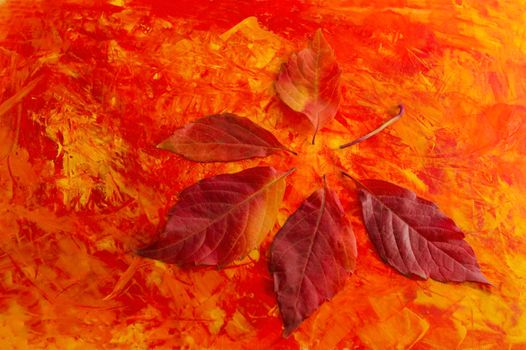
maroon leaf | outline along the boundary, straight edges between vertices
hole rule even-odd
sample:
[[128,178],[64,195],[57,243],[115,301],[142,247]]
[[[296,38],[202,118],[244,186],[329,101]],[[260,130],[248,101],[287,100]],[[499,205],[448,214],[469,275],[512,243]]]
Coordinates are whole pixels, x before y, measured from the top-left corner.
[[288,151],[270,132],[260,127],[248,119],[227,113],[204,117],[188,124],[178,130],[171,136],[162,142],[158,147],[180,155],[187,159],[198,162],[233,161],[259,157],[265,157],[277,151],[283,150]]
[[435,204],[417,196],[414,192],[387,182],[378,180],[365,180],[359,190],[360,199],[362,206],[364,222],[369,235],[378,253],[383,260],[404,275],[413,275],[426,279],[430,277],[436,280],[444,282],[452,281],[456,282],[471,281],[490,284],[481,272],[474,253],[472,249],[464,239],[464,234],[451,219],[445,216]]
[[325,187],[314,192],[288,220],[278,233],[273,241],[270,254],[270,269],[274,279],[274,288],[284,324],[284,336],[288,336],[296,328],[324,302],[329,299],[340,290],[349,274],[354,269],[357,252],[355,239],[354,235],[337,196],[333,191]]
[[317,30],[314,35],[310,47],[292,54],[288,62],[283,65],[276,81],[275,87],[280,99],[293,110],[304,114],[308,117],[315,129],[313,143],[318,130],[335,116],[339,107],[340,99],[340,79],[341,71],[335,59],[333,51],[325,39],[321,30]]
[[285,187],[285,177],[293,171],[281,172],[269,167],[256,167],[233,174],[224,174],[204,179],[182,191],[176,204],[171,210],[165,230],[158,241],[138,251],[141,256],[181,265],[214,265],[223,266],[241,257],[257,246],[274,225],[278,210],[281,204]]

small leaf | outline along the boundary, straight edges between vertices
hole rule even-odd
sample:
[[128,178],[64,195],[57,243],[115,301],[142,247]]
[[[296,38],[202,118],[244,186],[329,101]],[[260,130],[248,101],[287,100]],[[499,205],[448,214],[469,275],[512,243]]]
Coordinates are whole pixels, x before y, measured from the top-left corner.
[[284,324],[284,336],[288,336],[296,328],[323,303],[334,295],[342,288],[347,277],[354,269],[357,252],[355,239],[354,235],[337,196],[332,190],[325,187],[318,190],[305,200],[299,209],[290,216],[273,241],[270,254],[270,269],[274,279],[274,288]]
[[274,225],[283,196],[285,187],[285,177],[293,171],[281,172],[269,167],[255,167],[237,173],[214,176],[203,180],[187,188],[180,193],[179,200],[171,210],[165,230],[158,241],[138,251],[138,255],[180,265],[217,265],[221,267],[245,255],[252,249],[258,247],[261,241]]
[[297,53],[293,53],[288,62],[282,66],[275,85],[279,98],[293,110],[305,114],[309,119],[315,128],[313,143],[318,130],[336,115],[340,101],[340,79],[341,71],[335,59],[333,51],[326,41],[320,29],[315,32],[310,48],[306,48]]
[[451,281],[455,282],[472,281],[481,283],[490,284],[481,272],[474,253],[472,249],[464,239],[464,234],[451,219],[445,216],[435,204],[419,197],[412,191],[384,181],[376,180],[364,180],[358,191],[362,207],[364,222],[370,238],[381,258],[387,263],[404,275],[413,275],[425,279],[429,277],[442,282]]
[[277,151],[284,150],[294,153],[286,148],[268,131],[260,127],[248,119],[227,113],[204,117],[192,122],[177,130],[174,134],[158,145],[159,148],[167,150],[182,156],[187,159],[198,162],[233,161],[259,157],[265,157]]

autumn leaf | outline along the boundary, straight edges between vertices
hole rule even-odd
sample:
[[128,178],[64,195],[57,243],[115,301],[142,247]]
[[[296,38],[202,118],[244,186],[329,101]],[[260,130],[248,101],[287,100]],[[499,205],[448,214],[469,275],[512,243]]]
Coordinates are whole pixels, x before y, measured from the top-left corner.
[[270,254],[270,270],[273,275],[275,290],[284,325],[284,336],[288,336],[296,328],[323,303],[337,293],[342,287],[349,274],[354,269],[357,252],[354,234],[336,194],[325,186],[313,193],[310,197],[306,199],[298,210],[290,216],[273,241]]
[[363,218],[369,236],[381,258],[402,274],[417,276],[425,279],[429,277],[442,282],[455,282],[472,281],[487,284],[491,284],[481,272],[472,248],[464,239],[464,234],[451,219],[444,215],[435,204],[419,197],[412,191],[382,180],[364,180],[358,188],[359,195],[362,206]]
[[182,191],[176,204],[170,211],[167,224],[159,240],[137,252],[141,256],[181,265],[217,265],[221,267],[243,256],[252,249],[258,247],[261,241],[274,225],[278,210],[283,197],[285,186],[285,179],[294,169],[284,172],[278,171],[271,167],[255,167],[237,173],[218,175],[200,181]]
[[320,29],[315,32],[310,47],[292,54],[288,62],[282,65],[275,84],[276,90],[281,100],[293,110],[304,114],[309,118],[315,129],[313,137],[313,144],[318,130],[335,116],[339,107],[340,99],[340,79],[341,71],[335,59],[333,51],[326,41]]
[[159,148],[167,150],[182,156],[187,159],[198,162],[233,161],[259,157],[264,157],[281,150],[292,152],[282,145],[273,134],[245,118],[227,113],[204,117],[190,123],[179,129],[171,136],[158,145]]

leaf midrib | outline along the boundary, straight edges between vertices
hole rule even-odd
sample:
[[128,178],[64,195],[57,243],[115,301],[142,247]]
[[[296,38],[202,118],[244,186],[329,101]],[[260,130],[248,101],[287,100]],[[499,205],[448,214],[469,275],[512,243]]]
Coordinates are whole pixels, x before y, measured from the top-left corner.
[[169,249],[190,238],[200,234],[216,223],[220,221],[230,214],[236,209],[240,207],[251,200],[258,195],[289,175],[296,169],[294,168],[290,169],[290,170],[263,186],[258,190],[236,204],[231,206],[228,210],[213,220],[202,229],[164,247],[152,250],[157,252]]
[[302,288],[305,278],[305,273],[311,257],[313,255],[312,250],[314,243],[319,232],[320,223],[325,211],[326,203],[326,188],[323,189],[322,202],[320,208],[319,213],[314,231],[311,242],[309,246],[307,258],[303,267],[301,275],[301,279],[295,298],[294,308],[296,311],[298,303],[300,291]]
[[183,146],[202,145],[215,145],[234,146],[238,147],[255,148],[259,148],[275,150],[283,150],[285,149],[281,147],[277,147],[262,145],[257,145],[242,143],[233,143],[211,142],[202,142],[186,143],[182,143],[180,142],[176,144],[179,145]]
[[[382,201],[372,192],[367,190],[370,194],[370,195],[376,199],[378,203],[379,203],[390,211],[401,221],[405,224],[412,230],[416,232],[420,237],[430,244],[434,246],[437,250],[441,252],[463,268],[468,271],[472,271],[467,268],[459,261],[443,250],[438,247],[432,240],[428,240],[422,233],[411,225],[401,217],[400,217],[396,211]],[[426,274],[429,274],[429,271],[421,266],[419,261],[417,260],[415,254],[415,259],[419,265]],[[439,266],[436,262],[434,263]],[[396,243],[396,237],[395,240]],[[393,197],[395,196],[390,196]],[[411,248],[412,250],[412,245]],[[431,256],[431,251],[430,254]],[[405,265],[405,260],[404,263]]]

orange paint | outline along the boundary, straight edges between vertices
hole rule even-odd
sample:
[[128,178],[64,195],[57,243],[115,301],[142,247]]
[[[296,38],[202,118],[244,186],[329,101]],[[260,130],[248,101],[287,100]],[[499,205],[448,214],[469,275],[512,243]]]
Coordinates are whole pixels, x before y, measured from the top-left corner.
[[[307,348],[521,349],[526,346],[526,249],[524,243],[526,228],[526,141],[526,49],[522,1],[329,1],[144,1],[36,1],[0,0],[0,222],[2,243],[0,252],[0,348],[213,348],[217,349],[272,348],[290,349]],[[134,249],[152,240],[162,230],[167,212],[180,190],[206,176],[239,170],[258,165],[270,165],[282,170],[298,167],[289,179],[278,222],[257,253],[221,271],[203,268],[186,270],[133,256]],[[340,294],[324,305],[288,339],[281,338],[281,324],[265,256],[272,236],[305,197],[320,185],[323,172],[338,193],[352,221],[358,244],[357,269]],[[402,185],[433,201],[462,228],[493,288],[484,289],[472,284],[447,284],[407,279],[380,262],[361,224],[353,185],[337,174],[340,167],[359,178],[379,178]],[[194,164],[154,147],[187,121],[222,111],[245,116],[270,131],[300,155],[277,154],[267,158],[223,164]],[[318,133],[316,145],[310,145],[311,125],[277,99],[273,85],[280,66],[293,51],[303,48],[311,34],[321,26],[342,70],[342,102],[338,116]],[[406,106],[406,114],[392,127],[361,144],[340,151],[335,148],[381,125],[400,102]]]

